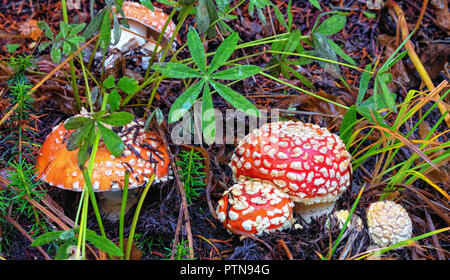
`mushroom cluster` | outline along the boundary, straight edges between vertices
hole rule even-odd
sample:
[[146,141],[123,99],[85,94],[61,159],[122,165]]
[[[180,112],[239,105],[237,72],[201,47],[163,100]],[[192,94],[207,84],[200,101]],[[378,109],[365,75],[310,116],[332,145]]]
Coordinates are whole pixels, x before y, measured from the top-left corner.
[[[351,176],[352,170],[350,162],[351,157],[342,141],[338,136],[319,126],[307,123],[290,121],[279,121],[281,122],[268,123],[246,135],[238,144],[231,159],[230,166],[233,172],[234,181],[239,182],[248,178],[257,179],[273,184],[276,188],[285,193],[298,205],[295,210],[307,221],[313,216],[331,212],[335,202],[351,183]],[[327,211],[318,213],[314,208],[319,207]]]
[[[144,130],[143,122],[134,122],[118,127],[117,133],[124,142],[125,148],[120,157],[115,157],[109,152],[104,143],[100,141],[94,164],[91,180],[93,190],[103,194],[102,199],[108,200],[109,195],[112,203],[117,202],[123,188],[125,171],[129,170],[129,189],[134,189],[143,185],[155,174],[155,182],[166,181],[170,178],[168,153],[161,141],[153,132]],[[75,131],[69,131],[64,128],[64,122],[60,122],[46,138],[36,159],[38,177],[52,186],[73,191],[82,191],[85,181],[77,162],[78,149],[69,151],[66,147],[68,137]],[[105,209],[116,209],[117,213],[108,210],[105,216],[111,220],[115,220],[120,209],[106,204]],[[131,207],[134,203],[127,203],[127,207]]]

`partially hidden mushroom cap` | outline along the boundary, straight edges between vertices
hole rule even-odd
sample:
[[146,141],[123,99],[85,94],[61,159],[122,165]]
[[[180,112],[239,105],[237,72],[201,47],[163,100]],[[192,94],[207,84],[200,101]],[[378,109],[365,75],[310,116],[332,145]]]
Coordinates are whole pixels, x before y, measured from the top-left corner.
[[403,241],[411,238],[412,232],[412,222],[406,210],[400,205],[392,201],[378,201],[370,205],[367,211],[367,222],[369,230],[369,234],[372,241],[377,245],[381,247],[389,246],[401,241]]
[[294,201],[309,204],[334,201],[338,199],[341,193],[345,191],[350,184],[352,170],[350,162],[351,157],[341,139],[336,135],[321,127],[308,123],[289,121],[282,121],[265,124],[244,137],[236,148],[230,163],[235,180],[244,177],[257,178],[270,181],[289,194]]
[[[129,169],[129,188],[132,189],[144,185],[155,172],[155,182],[166,181],[169,177],[169,157],[167,151],[162,143],[154,133],[145,131],[142,124],[134,122],[118,128],[120,130],[118,133],[125,145],[125,149],[120,157],[115,157],[109,152],[104,143],[100,141],[95,160],[91,180],[94,191],[114,191],[123,189],[125,172]],[[71,151],[66,149],[67,140],[73,131],[69,131],[64,128],[64,122],[54,127],[52,132],[47,136],[41,148],[36,160],[38,177],[51,185],[64,189],[76,191],[82,191],[84,184],[84,177],[78,165],[78,149]]]
[[[151,10],[139,3],[135,2],[127,1],[123,1],[122,7],[125,16],[127,20],[133,20],[138,22],[144,25],[154,31],[158,36],[153,36],[156,40],[163,29],[166,22],[170,17],[159,8],[154,6],[154,11]],[[169,40],[172,36],[175,30],[175,25],[171,20],[165,31],[164,36],[166,40]],[[117,15],[120,17],[120,14]]]
[[234,185],[224,193],[224,196],[218,203],[216,211],[219,219],[227,229],[233,229],[250,234],[260,235],[265,232],[271,232],[277,230],[281,230],[291,226],[293,221],[292,213],[293,211],[293,203],[287,194],[281,191],[269,182],[265,182],[260,180],[243,180]]

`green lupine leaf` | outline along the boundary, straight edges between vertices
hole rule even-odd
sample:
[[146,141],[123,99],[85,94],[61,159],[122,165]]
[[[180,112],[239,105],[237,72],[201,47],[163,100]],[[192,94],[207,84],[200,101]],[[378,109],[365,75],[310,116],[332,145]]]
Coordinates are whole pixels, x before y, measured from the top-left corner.
[[126,112],[112,112],[112,113],[105,115],[99,119],[100,121],[113,126],[121,126],[125,125],[129,123],[134,119],[134,115],[132,113]]
[[320,33],[326,36],[329,36],[339,32],[340,31],[345,27],[346,21],[347,20],[345,16],[341,15],[333,15],[322,22],[319,26],[315,31]]
[[97,123],[97,125],[101,134],[103,140],[108,150],[112,155],[116,157],[120,157],[125,147],[124,143],[123,142],[119,136],[110,129],[105,127],[101,123]]
[[59,64],[61,59],[61,49],[55,44],[54,44],[51,49],[51,53],[50,51],[52,61],[57,64]]
[[48,38],[52,40],[54,39],[54,35],[52,31],[47,23],[43,21],[39,21],[38,20],[37,25],[44,33]]
[[256,74],[260,72],[261,68],[257,66],[251,65],[239,65],[219,72],[217,72],[211,75],[211,78],[221,80],[238,80],[247,78]]
[[202,73],[206,73],[206,60],[205,51],[202,43],[198,33],[197,32],[193,27],[190,27],[187,36],[187,41],[189,50],[192,57],[195,63]]
[[96,15],[94,17],[87,27],[86,28],[83,33],[83,37],[87,38],[91,38],[94,34],[95,33],[99,30],[101,26],[106,13],[106,9],[103,9]]
[[167,62],[169,63],[166,63],[154,64],[152,67],[154,70],[159,72],[168,77],[173,78],[199,78],[203,77],[200,73],[187,66],[183,64]]
[[101,24],[100,29],[99,41],[100,43],[100,48],[103,54],[107,54],[106,53],[109,49],[111,38],[111,17],[109,16],[110,12],[110,8],[109,7],[104,10],[108,10],[107,14],[104,17]]
[[41,235],[36,238],[31,244],[31,246],[42,246],[49,243],[56,241],[60,239],[60,235],[65,231],[55,231],[51,232],[48,232]]
[[212,99],[209,87],[207,84],[204,88],[202,98],[202,130],[205,141],[207,144],[211,144],[214,142],[215,136],[215,118]]
[[69,118],[64,124],[64,128],[67,130],[73,130],[77,129],[90,122],[94,122],[93,121],[91,118],[83,117],[71,117],[73,118]]
[[86,232],[86,240],[93,244],[94,246],[104,252],[113,256],[123,256],[123,251],[116,245],[111,241],[105,237],[97,235],[94,231],[87,229]]
[[193,105],[200,93],[205,82],[202,80],[185,90],[185,92],[177,98],[170,109],[169,113],[168,122],[172,123],[177,121],[185,115]]
[[[371,78],[371,74],[367,72],[363,72],[361,75],[360,83],[359,86],[357,99],[356,104],[357,105],[361,104],[361,103],[363,100],[369,84]],[[365,70],[370,71],[371,67],[371,64],[368,64],[365,68]]]
[[215,71],[227,61],[233,53],[235,49],[239,39],[238,33],[234,32],[223,41],[216,50],[216,52],[209,66],[208,70],[208,74],[210,74],[214,72]]
[[320,10],[322,10],[321,6],[320,5],[317,0],[309,0],[310,3],[315,7]]
[[70,25],[70,31],[67,37],[70,38],[82,31],[86,25],[85,23],[81,23],[79,24],[74,24]]
[[336,54],[346,61],[352,65],[356,66],[356,62],[348,55],[344,52],[342,48],[333,41],[329,39],[328,40],[331,47],[335,52]]
[[353,132],[355,123],[356,123],[356,107],[357,106],[353,105],[347,111],[342,121],[340,129],[340,133],[339,135],[340,137],[346,145],[348,148],[350,143],[348,143],[349,140]]
[[257,107],[254,105],[247,99],[239,93],[238,93],[226,86],[213,80],[209,81],[215,90],[228,102],[234,107],[239,110],[249,115],[256,116],[260,116],[260,113]]

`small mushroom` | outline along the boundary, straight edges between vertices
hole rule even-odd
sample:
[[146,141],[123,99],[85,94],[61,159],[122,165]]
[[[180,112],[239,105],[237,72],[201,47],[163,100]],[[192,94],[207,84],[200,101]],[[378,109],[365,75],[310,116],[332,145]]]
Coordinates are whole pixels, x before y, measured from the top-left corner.
[[223,197],[218,203],[216,211],[219,220],[230,231],[236,230],[253,235],[260,235],[265,232],[270,232],[287,228],[291,226],[293,222],[292,211],[293,213],[293,204],[288,195],[277,188],[271,183],[255,179],[257,180],[242,180],[233,186],[225,192]]
[[[119,41],[112,47],[124,52],[132,48],[141,47],[148,52],[154,52],[155,44],[166,22],[169,18],[160,8],[155,7],[153,11],[136,2],[124,1],[122,7],[125,17],[130,27],[129,29],[123,29]],[[161,44],[163,46],[167,45],[175,30],[175,25],[171,20],[165,31]],[[112,33],[112,43],[114,43],[114,37]],[[119,19],[121,16],[119,13],[118,15]],[[134,33],[138,34],[139,36],[135,35]],[[174,42],[175,45],[176,40]]]
[[[126,145],[121,157],[115,157],[109,152],[104,143],[100,141],[93,167],[91,181],[94,192],[98,192],[100,196],[104,201],[102,208],[106,218],[115,222],[119,217],[122,192],[125,172],[129,170],[129,189],[132,190],[144,185],[154,173],[155,177],[154,183],[169,180],[169,156],[164,146],[156,135],[151,132],[145,132],[142,122],[133,122],[119,128],[118,134]],[[75,191],[82,191],[85,181],[77,161],[78,149],[71,151],[66,149],[67,138],[74,132],[64,129],[64,122],[60,122],[46,138],[36,159],[38,177],[49,184],[58,188]],[[129,198],[134,197],[134,201],[127,201],[128,210],[137,200],[136,195],[130,191]]]
[[[352,230],[357,230],[355,231],[360,232],[363,230],[363,226],[362,219],[358,216],[355,214],[353,214],[348,224],[347,225],[347,229]],[[342,229],[349,215],[349,211],[347,210],[339,210],[335,212],[334,211],[332,218],[337,220],[339,228],[340,229]]]
[[350,186],[352,169],[350,162],[351,157],[340,138],[326,129],[309,123],[289,121],[277,122],[264,124],[261,128],[254,130],[242,139],[236,148],[230,163],[235,180],[244,177],[257,178],[272,182],[285,192],[297,203],[295,211],[301,214],[308,223],[311,217],[330,213],[334,206],[335,200]]
[[392,201],[385,200],[387,201],[380,201],[372,203],[367,210],[367,221],[370,237],[373,243],[380,247],[386,247],[394,244],[398,242],[410,239],[412,234],[412,222],[406,210],[400,205]]

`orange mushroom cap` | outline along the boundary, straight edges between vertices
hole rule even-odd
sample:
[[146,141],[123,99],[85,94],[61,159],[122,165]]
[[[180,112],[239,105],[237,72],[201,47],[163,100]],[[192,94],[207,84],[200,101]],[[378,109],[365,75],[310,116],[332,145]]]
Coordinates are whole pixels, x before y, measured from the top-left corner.
[[271,183],[266,181],[256,180],[242,180],[224,193],[224,196],[218,203],[216,211],[219,219],[228,230],[236,229],[246,233],[259,235],[265,232],[269,232],[286,228],[291,226],[293,221],[292,213],[294,204],[286,193],[282,192]]
[[[138,22],[146,26],[159,34],[163,29],[164,25],[169,18],[169,16],[163,12],[160,8],[154,6],[154,11],[149,9],[140,3],[128,1],[123,1],[122,7],[124,14],[127,20],[133,20]],[[176,25],[171,20],[165,31],[164,36],[168,41],[171,38],[175,30]],[[120,17],[120,13],[118,16]]]
[[[91,180],[94,191],[110,191],[121,190],[124,185],[124,179],[125,171],[129,169],[129,188],[132,189],[143,185],[155,173],[155,182],[166,181],[169,177],[169,157],[167,151],[162,143],[156,135],[151,132],[145,132],[143,125],[133,122],[119,128],[118,134],[125,144],[125,149],[120,157],[115,157],[109,152],[104,143],[100,141],[94,164]],[[66,149],[67,138],[76,130],[69,131],[64,128],[64,121],[54,128],[44,141],[36,160],[38,177],[51,185],[64,189],[76,191],[82,191],[84,184],[84,178],[82,173],[78,166],[78,149],[71,151]]]
[[270,181],[289,194],[294,201],[306,204],[335,201],[350,184],[350,177],[352,170],[350,162],[351,157],[340,138],[326,129],[313,124],[289,121],[279,121],[281,122],[268,123],[253,131],[241,140],[232,157],[230,165],[232,169],[235,180],[244,177],[257,178]]

